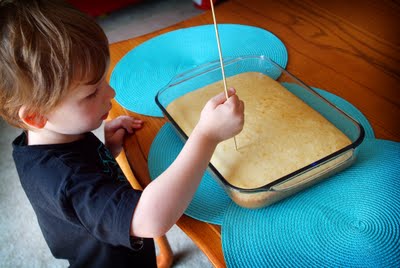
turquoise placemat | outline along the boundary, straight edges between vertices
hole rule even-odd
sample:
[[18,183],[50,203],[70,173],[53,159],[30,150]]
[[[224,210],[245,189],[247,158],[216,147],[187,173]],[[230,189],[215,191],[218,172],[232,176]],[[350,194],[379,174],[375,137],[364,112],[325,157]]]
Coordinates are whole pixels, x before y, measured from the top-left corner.
[[[207,171],[191,203],[185,213],[187,215],[202,221],[221,225],[223,220],[224,214],[227,208],[232,202],[223,189],[215,181]],[[150,149],[148,159],[148,165],[150,176],[153,180],[166,169],[172,163],[183,147],[183,143],[177,135],[170,123],[166,123],[160,130],[153,142]],[[366,137],[374,138],[373,131],[365,116],[350,103],[332,94],[320,89],[315,89],[316,91],[344,111],[361,123],[365,129]]]
[[225,212],[222,228],[222,243],[225,260],[228,267],[372,267],[400,267],[400,143],[368,138],[361,145],[357,163],[331,178],[292,197],[268,207],[256,210],[243,209],[232,202]]
[[[174,76],[183,72],[219,58],[215,34],[213,25],[204,25],[177,30],[166,33],[146,41],[129,52],[119,61],[112,72],[110,84],[116,91],[115,99],[120,105],[129,110],[141,114],[162,117],[162,112],[156,105],[154,99],[157,92],[169,83]],[[251,55],[265,55],[273,60],[285,69],[288,59],[287,50],[282,42],[272,33],[263,29],[251,26],[232,24],[219,24],[220,40],[224,58]]]

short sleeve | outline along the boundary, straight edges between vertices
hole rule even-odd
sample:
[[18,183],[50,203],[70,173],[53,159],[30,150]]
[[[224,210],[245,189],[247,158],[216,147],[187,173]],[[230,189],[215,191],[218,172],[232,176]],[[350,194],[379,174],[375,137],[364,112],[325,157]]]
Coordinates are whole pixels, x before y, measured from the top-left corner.
[[134,211],[141,195],[141,191],[133,189],[127,181],[122,181],[106,175],[107,174],[96,174],[88,173],[73,177],[70,185],[67,189],[67,195],[78,219],[88,232],[101,241],[116,246],[124,246],[132,249],[130,233],[131,222]]

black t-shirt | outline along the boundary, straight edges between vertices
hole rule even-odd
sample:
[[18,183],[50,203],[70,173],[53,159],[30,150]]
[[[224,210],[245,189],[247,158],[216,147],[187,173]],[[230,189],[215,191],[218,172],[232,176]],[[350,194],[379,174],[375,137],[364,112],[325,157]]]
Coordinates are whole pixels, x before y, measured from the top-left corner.
[[69,260],[71,267],[156,267],[154,243],[152,239],[131,238],[129,234],[132,215],[142,192],[132,189],[115,160],[99,139],[93,133],[87,133],[84,139],[71,143],[51,145],[39,145],[27,146],[25,132],[13,141],[13,155],[22,186],[35,211],[41,230],[52,253],[55,257]]

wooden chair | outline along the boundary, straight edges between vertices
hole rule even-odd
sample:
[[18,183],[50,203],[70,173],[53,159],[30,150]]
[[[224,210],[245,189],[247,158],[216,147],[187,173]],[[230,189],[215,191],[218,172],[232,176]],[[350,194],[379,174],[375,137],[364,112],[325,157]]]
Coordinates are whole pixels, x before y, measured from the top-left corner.
[[[157,266],[160,268],[167,268],[171,267],[173,260],[173,253],[166,236],[165,235],[161,237],[155,238],[155,241],[159,249],[159,253],[157,257]],[[134,175],[127,160],[126,155],[124,150],[123,150],[116,159],[120,167],[128,180],[134,189],[142,190],[142,187],[137,180]]]

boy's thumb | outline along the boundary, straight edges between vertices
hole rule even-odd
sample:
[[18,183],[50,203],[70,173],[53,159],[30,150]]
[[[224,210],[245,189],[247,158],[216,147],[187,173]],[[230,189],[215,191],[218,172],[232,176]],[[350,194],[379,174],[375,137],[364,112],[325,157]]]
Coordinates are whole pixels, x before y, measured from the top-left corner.
[[115,133],[114,132],[113,139],[118,140],[123,140],[125,133],[125,129],[123,128],[118,129]]
[[[225,92],[224,91],[222,92],[210,99],[210,103],[215,107],[221,104],[225,103],[226,99],[227,100]],[[237,91],[233,88],[229,88],[228,91],[228,95],[229,97],[235,94],[236,92]]]

